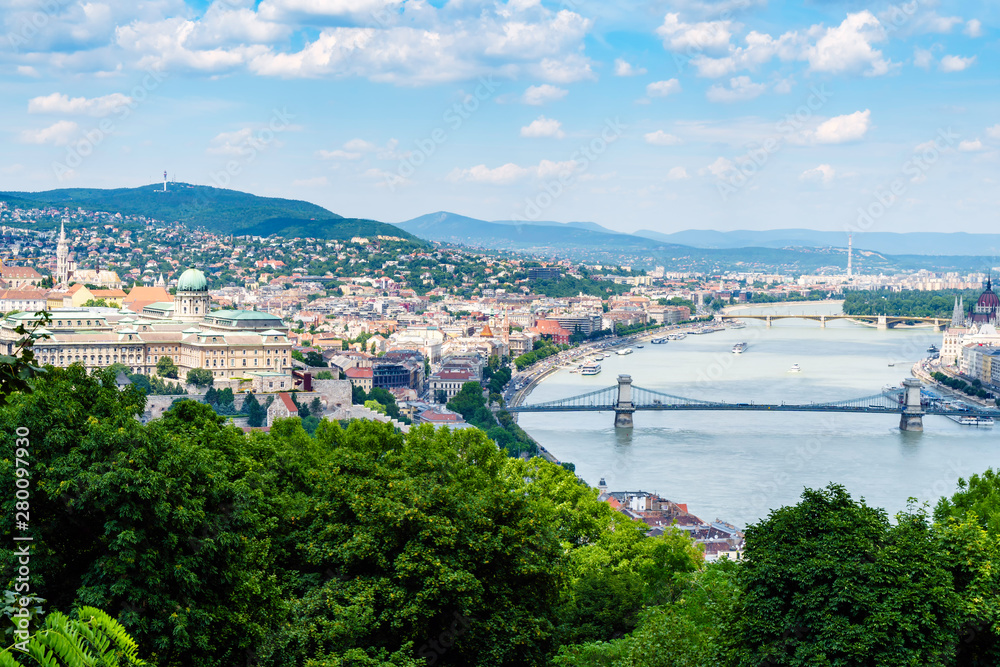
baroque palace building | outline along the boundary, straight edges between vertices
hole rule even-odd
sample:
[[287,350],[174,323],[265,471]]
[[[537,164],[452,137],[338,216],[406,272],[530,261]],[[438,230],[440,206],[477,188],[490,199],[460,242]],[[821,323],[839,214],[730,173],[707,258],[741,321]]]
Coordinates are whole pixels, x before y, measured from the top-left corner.
[[[237,310],[212,310],[207,281],[201,270],[187,269],[179,279],[174,301],[147,304],[140,313],[109,308],[55,308],[50,311],[50,325],[38,331],[49,336],[36,342],[34,349],[39,363],[62,367],[79,362],[89,369],[120,363],[129,367],[132,373],[155,374],[158,360],[165,355],[179,367],[179,377],[182,381],[189,370],[199,368],[212,371],[216,387],[252,388],[256,391],[286,391],[294,387],[291,369],[291,343],[287,337],[287,327],[279,317],[265,312]],[[10,355],[21,337],[15,330],[21,324],[28,325],[39,317],[31,313],[17,313],[6,318],[0,325],[0,346]]]

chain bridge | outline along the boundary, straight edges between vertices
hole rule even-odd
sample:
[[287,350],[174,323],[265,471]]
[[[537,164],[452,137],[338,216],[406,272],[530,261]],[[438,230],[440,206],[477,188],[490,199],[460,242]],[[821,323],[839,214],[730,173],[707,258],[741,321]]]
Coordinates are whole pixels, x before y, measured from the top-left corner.
[[734,402],[693,399],[634,386],[630,375],[618,375],[618,385],[576,396],[547,402],[507,407],[508,412],[526,413],[533,412],[558,412],[607,411],[615,413],[615,426],[627,428],[633,426],[633,414],[637,411],[741,411],[858,413],[899,415],[899,429],[906,431],[923,431],[922,416],[932,415],[1000,418],[1000,410],[981,408],[958,408],[922,397],[920,380],[911,378],[905,380],[902,387],[859,398],[823,403],[780,403]]

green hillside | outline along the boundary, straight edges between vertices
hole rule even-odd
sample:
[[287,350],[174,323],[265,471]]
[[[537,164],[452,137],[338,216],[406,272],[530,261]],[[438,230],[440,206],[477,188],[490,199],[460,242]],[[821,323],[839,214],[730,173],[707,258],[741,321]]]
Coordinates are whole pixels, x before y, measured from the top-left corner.
[[267,236],[277,234],[287,238],[317,238],[335,240],[346,240],[358,236],[363,237],[392,236],[413,241],[421,246],[426,245],[423,241],[393,225],[368,219],[350,218],[322,219],[309,219],[282,217],[276,217],[261,222],[256,225],[240,230],[241,234],[260,236]]
[[270,219],[285,218],[337,220],[340,216],[322,207],[304,201],[263,197],[237,191],[182,183],[170,183],[165,193],[160,184],[132,188],[110,189],[73,188],[31,193],[23,192],[0,192],[0,199],[22,207],[27,205],[80,208],[145,216],[169,222],[178,222],[219,232],[237,232]]

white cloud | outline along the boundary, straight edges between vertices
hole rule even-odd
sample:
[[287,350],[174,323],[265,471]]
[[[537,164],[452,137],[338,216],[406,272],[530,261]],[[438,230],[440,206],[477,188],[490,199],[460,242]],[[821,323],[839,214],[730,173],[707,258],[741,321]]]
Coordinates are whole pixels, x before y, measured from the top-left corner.
[[530,138],[541,138],[545,137],[558,138],[562,138],[566,136],[561,128],[561,124],[558,120],[546,118],[545,116],[540,116],[528,125],[520,129],[520,136]]
[[706,96],[709,101],[723,103],[730,103],[751,100],[764,93],[768,87],[764,84],[755,83],[747,76],[738,76],[730,80],[729,88],[719,85],[714,85],[707,91]]
[[647,73],[646,68],[636,68],[625,60],[621,58],[615,59],[615,76],[628,77],[632,76],[643,75]]
[[548,84],[529,86],[525,91],[522,97],[523,103],[530,105],[540,106],[550,102],[557,101],[563,98],[568,94],[568,90]]
[[680,166],[670,168],[666,176],[666,180],[670,181],[683,180],[689,178],[689,174],[685,168]]
[[268,20],[283,21],[292,21],[313,18],[328,18],[351,19],[370,22],[387,21],[392,17],[391,11],[395,10],[402,4],[402,0],[265,0],[259,4],[259,13]]
[[931,50],[923,49],[916,47],[914,51],[914,65],[924,69],[929,69],[933,63],[934,59],[933,54]]
[[355,138],[346,142],[342,147],[345,151],[358,152],[373,152],[378,149],[373,143],[359,138]]
[[1000,139],[1000,124],[998,124],[993,126],[986,129],[987,136],[994,139]]
[[573,171],[577,165],[575,161],[556,162],[548,160],[542,160],[538,165],[523,167],[513,163],[508,163],[492,169],[481,164],[467,169],[454,169],[446,178],[456,183],[461,181],[497,185],[508,185],[532,177],[542,179],[560,177]]
[[978,138],[974,140],[964,140],[959,143],[958,150],[964,152],[978,152],[984,149],[983,143]]
[[678,13],[667,13],[664,22],[656,31],[659,36],[663,38],[664,47],[670,51],[683,52],[719,51],[729,48],[731,35],[731,21],[716,21],[693,23],[687,23],[680,21]]
[[257,75],[288,78],[355,77],[410,86],[477,79],[490,74],[507,79],[531,75],[554,83],[594,79],[590,61],[584,53],[584,40],[594,22],[573,11],[550,9],[538,2],[512,1],[487,6],[474,3],[451,2],[440,8],[419,0],[264,0],[256,12],[251,8],[230,9],[215,1],[200,19],[173,18],[119,21],[113,42],[128,61],[141,68],[158,67],[216,73],[245,69]]
[[726,174],[735,169],[735,164],[730,160],[720,156],[718,159],[700,171],[701,174],[710,173],[718,178],[723,178]]
[[19,139],[22,143],[64,145],[68,143],[76,133],[78,129],[78,124],[72,121],[61,120],[46,128],[35,130],[25,130],[20,133]]
[[864,137],[870,127],[870,110],[865,110],[831,118],[821,123],[814,132],[813,137],[817,143],[830,144],[835,144],[858,140]]
[[27,76],[29,77],[36,78],[40,76],[40,74],[36,68],[31,66],[23,65],[17,66],[17,73],[23,76]]
[[966,57],[951,55],[946,55],[941,58],[939,66],[939,70],[946,73],[959,72],[965,70],[976,62],[976,56]]
[[964,32],[967,36],[974,38],[981,37],[983,33],[981,21],[977,19],[971,19],[966,24]]
[[807,50],[806,56],[812,70],[838,74],[864,71],[866,75],[882,75],[888,73],[892,65],[890,61],[884,58],[882,52],[872,47],[872,43],[884,41],[887,33],[879,21],[868,9],[857,13],[849,14],[839,26],[828,28],[815,44]]
[[338,149],[330,151],[322,149],[316,152],[318,156],[324,159],[347,160],[352,161],[361,159],[364,156],[359,152],[351,152]]
[[646,90],[647,97],[665,97],[669,95],[677,93],[681,91],[681,86],[677,78],[667,80],[654,82],[647,85]]
[[836,170],[829,164],[821,164],[816,167],[805,171],[800,176],[800,180],[819,182],[825,185],[831,184],[836,174]]
[[32,98],[28,104],[28,113],[52,113],[86,115],[100,117],[108,115],[120,107],[131,104],[132,98],[119,93],[89,99],[84,97],[71,98],[64,94],[52,93],[51,95]]
[[682,142],[680,138],[674,135],[667,133],[662,130],[656,130],[656,131],[644,134],[644,139],[647,144],[658,146],[671,146],[680,144]]

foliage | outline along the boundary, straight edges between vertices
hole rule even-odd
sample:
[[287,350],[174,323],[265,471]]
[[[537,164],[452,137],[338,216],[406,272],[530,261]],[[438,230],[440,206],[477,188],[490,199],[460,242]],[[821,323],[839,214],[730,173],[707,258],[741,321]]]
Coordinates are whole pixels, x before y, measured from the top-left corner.
[[251,427],[263,427],[267,419],[267,412],[266,408],[262,406],[254,394],[250,393],[245,398],[242,408],[243,413],[248,415],[247,425]]
[[170,356],[161,356],[156,364],[157,372],[160,377],[176,379],[179,374],[179,369]]
[[139,373],[131,374],[125,373],[132,384],[146,395],[186,395],[187,391],[180,383],[168,382],[157,376],[149,376]]
[[989,395],[982,387],[981,381],[977,379],[973,380],[971,384],[938,371],[931,373],[934,380],[951,388],[962,392],[968,395],[981,398],[985,398]]
[[328,370],[324,370],[318,372],[315,377],[315,379],[320,380],[334,380],[339,378],[334,376],[333,372]]
[[559,345],[543,339],[535,342],[534,349],[519,356],[514,359],[515,366],[519,372],[536,362],[570,348],[567,344]]
[[90,299],[83,303],[81,307],[110,307],[105,298],[100,298],[98,299]]
[[852,500],[844,488],[833,484],[821,490],[805,489],[800,504],[773,511],[765,521],[747,528],[745,561],[739,571],[740,599],[722,636],[734,666],[771,665],[860,664],[879,666],[948,664],[954,651],[959,599],[952,587],[952,578],[923,512],[900,513],[893,527],[884,511]]
[[899,292],[887,290],[869,290],[867,291],[852,291],[844,293],[843,313],[847,315],[879,315],[925,317],[938,317],[950,320],[954,309],[955,297],[962,297],[967,308],[974,304],[980,295],[978,290],[903,291]]
[[307,366],[314,367],[323,367],[327,366],[327,362],[320,353],[310,350],[304,353],[298,350],[293,350],[291,354],[292,358],[306,364]]
[[43,374],[45,370],[36,365],[33,346],[40,339],[49,338],[48,334],[39,333],[39,329],[44,327],[51,322],[50,314],[45,311],[35,313],[36,319],[27,327],[22,323],[18,324],[13,331],[20,337],[16,343],[16,347],[11,355],[0,355],[0,404],[7,401],[9,396],[15,392],[30,393],[33,389],[31,380]]
[[[83,607],[76,612],[77,618],[71,618],[58,612],[46,616],[45,625],[27,639],[8,649],[0,650],[0,667],[19,667],[26,664],[40,664],[46,667],[97,667],[140,667],[147,664],[138,657],[138,646],[119,622],[101,610],[90,607]],[[24,662],[30,654],[31,662]]]
[[186,381],[188,384],[192,384],[198,387],[208,387],[214,385],[214,375],[210,369],[195,368],[190,370],[189,370],[186,376]]
[[[132,386],[119,392],[107,370],[89,377],[81,366],[53,370],[38,382],[34,394],[14,396],[0,412],[0,430],[10,434],[18,425],[31,429],[31,477],[35,484],[31,505],[31,529],[35,547],[32,557],[32,584],[49,593],[49,608],[65,610],[78,605],[98,606],[118,617],[154,662],[162,667],[196,664],[220,667],[244,662],[248,652],[261,641],[281,612],[267,533],[273,525],[259,462],[244,447],[245,439],[241,430],[225,426],[207,406],[188,400],[176,402],[162,418],[143,425],[139,421],[146,397]],[[14,472],[11,460],[0,461],[3,531],[10,534],[14,517]],[[3,572],[14,572],[15,550],[6,544],[0,550]]]

